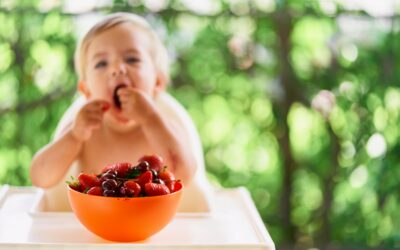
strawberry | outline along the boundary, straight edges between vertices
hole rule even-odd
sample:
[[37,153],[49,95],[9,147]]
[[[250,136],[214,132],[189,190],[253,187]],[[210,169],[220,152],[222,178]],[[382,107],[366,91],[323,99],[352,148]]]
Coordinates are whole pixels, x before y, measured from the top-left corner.
[[102,111],[105,112],[110,109],[111,105],[110,103],[106,103],[102,105]]
[[78,177],[78,180],[82,188],[80,189],[85,190],[92,187],[96,186],[100,186],[100,181],[97,177],[96,175],[92,174],[80,173]]
[[145,192],[148,196],[152,196],[165,195],[170,193],[170,191],[166,185],[162,184],[150,183],[146,183],[145,186]]
[[107,166],[103,168],[102,173],[104,173],[110,170],[116,171],[119,178],[124,178],[126,174],[132,166],[133,165],[127,162],[122,162],[124,163],[118,163],[110,165],[107,165]]
[[110,170],[114,170],[114,165],[116,164],[110,164],[112,165],[108,165],[104,167],[101,171],[101,173],[105,173]]
[[156,169],[154,170],[158,171],[164,166],[164,162],[162,158],[160,156],[156,155],[146,155],[142,157],[138,160],[139,163],[145,161],[149,163],[151,169]]
[[115,164],[115,169],[117,172],[118,177],[124,178],[126,175],[126,174],[131,167],[133,165],[127,162],[123,162],[125,163],[119,163]]
[[103,192],[102,188],[98,186],[93,186],[95,187],[91,187],[87,192],[87,194],[91,195],[102,196]]
[[142,174],[138,177],[137,182],[141,187],[144,191],[144,187],[146,183],[151,183],[153,179],[153,175],[151,171],[149,171],[151,170],[147,171]]
[[76,191],[81,192],[83,190],[79,181],[72,176],[71,177],[71,181],[66,181],[66,182],[70,188]]
[[165,182],[169,182],[175,180],[175,178],[174,174],[170,171],[166,169],[166,167],[163,168],[163,169],[158,172],[158,178],[164,181]]
[[166,186],[167,186],[171,193],[175,192],[181,189],[182,187],[182,185],[180,181],[178,180],[171,180],[173,181],[166,182]]
[[140,192],[141,192],[141,188],[139,184],[134,181],[130,180],[124,183],[124,187],[125,187],[127,191],[128,189],[128,193],[135,197],[139,196]]

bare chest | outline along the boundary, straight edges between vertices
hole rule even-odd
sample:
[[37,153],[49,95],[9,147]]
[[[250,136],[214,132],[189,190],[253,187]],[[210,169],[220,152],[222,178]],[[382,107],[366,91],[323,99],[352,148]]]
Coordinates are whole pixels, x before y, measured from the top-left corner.
[[146,154],[151,154],[153,150],[147,140],[143,133],[139,133],[113,136],[102,133],[94,134],[91,139],[86,142],[83,148],[82,153],[78,160],[78,164],[81,171],[94,173],[98,173],[104,166],[115,163],[122,162],[128,162],[135,163],[142,156]]

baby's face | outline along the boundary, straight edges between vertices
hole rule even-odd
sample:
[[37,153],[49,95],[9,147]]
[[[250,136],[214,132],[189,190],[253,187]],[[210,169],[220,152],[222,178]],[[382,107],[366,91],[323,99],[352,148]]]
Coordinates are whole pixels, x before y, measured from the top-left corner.
[[111,112],[117,114],[121,111],[116,107],[113,97],[115,89],[121,84],[134,87],[143,91],[152,96],[154,96],[157,86],[158,79],[155,66],[150,54],[152,41],[150,39],[148,34],[140,27],[134,26],[133,24],[125,23],[116,26],[99,34],[93,39],[88,48],[87,57],[85,88],[90,99],[104,99],[112,104]]

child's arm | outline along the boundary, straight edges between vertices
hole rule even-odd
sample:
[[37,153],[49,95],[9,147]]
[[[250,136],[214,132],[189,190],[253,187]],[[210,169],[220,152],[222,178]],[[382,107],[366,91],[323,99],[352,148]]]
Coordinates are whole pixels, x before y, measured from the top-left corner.
[[58,183],[68,170],[71,165],[78,157],[81,151],[84,142],[90,138],[93,130],[99,128],[102,122],[105,107],[110,106],[107,102],[98,100],[87,103],[78,113],[74,122],[67,126],[62,136],[40,150],[34,157],[31,164],[30,175],[33,185],[45,188],[51,187]]
[[132,88],[123,88],[119,92],[123,112],[129,117],[131,117],[141,124],[144,133],[150,144],[164,159],[168,167],[173,171],[177,178],[182,180],[187,186],[192,179],[197,167],[195,156],[195,152],[193,151],[189,141],[187,138],[186,129],[179,123],[175,121],[172,121],[158,110],[153,100],[146,94],[139,90]]

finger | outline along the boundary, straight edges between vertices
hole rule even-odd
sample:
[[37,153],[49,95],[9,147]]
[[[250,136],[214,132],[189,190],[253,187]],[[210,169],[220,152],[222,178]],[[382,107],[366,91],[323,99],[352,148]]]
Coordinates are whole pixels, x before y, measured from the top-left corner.
[[129,96],[135,96],[136,93],[138,93],[138,90],[134,89],[136,88],[130,87],[125,87],[127,88],[123,88],[118,91],[118,93],[117,93],[120,98],[124,96],[126,97]]
[[90,108],[88,108],[85,110],[84,111],[85,118],[86,117],[94,115],[99,115],[103,114],[103,112],[101,108],[99,107],[93,108],[94,107]]
[[88,120],[87,126],[91,128],[100,127],[102,123],[101,124],[101,120],[93,118],[92,118]]
[[95,120],[102,121],[103,117],[103,113],[90,113],[92,114],[88,114],[87,119],[90,120]]
[[111,106],[112,105],[108,102],[104,100],[102,100],[98,99],[100,100],[95,100],[90,102],[87,107],[88,109],[93,110],[100,110],[104,111],[108,110]]
[[91,105],[93,106],[88,106],[86,109],[87,113],[93,113],[91,112],[98,113],[103,113],[110,109],[111,105],[110,103],[106,102],[106,103]]

